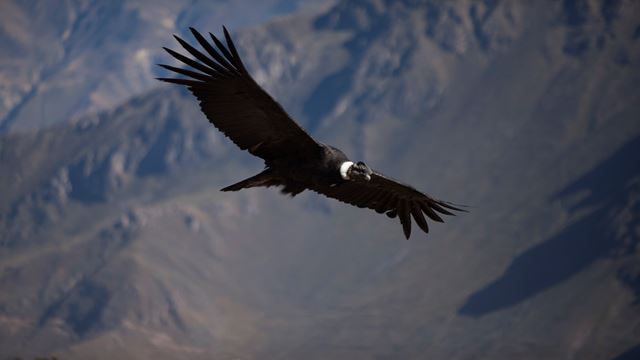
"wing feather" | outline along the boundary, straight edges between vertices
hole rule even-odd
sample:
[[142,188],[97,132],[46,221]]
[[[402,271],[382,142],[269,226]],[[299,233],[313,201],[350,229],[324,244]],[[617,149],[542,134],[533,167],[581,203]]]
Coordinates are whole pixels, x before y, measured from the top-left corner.
[[233,74],[223,67],[193,47],[185,41],[176,35],[173,37],[179,42],[181,46],[197,59],[207,66],[213,69],[224,76],[229,77],[233,76]]
[[426,233],[430,230],[425,215],[434,221],[443,222],[442,218],[438,213],[449,215],[456,215],[446,209],[457,211],[465,211],[446,202],[436,199],[409,186],[387,177],[375,171],[370,181],[364,182],[346,181],[334,187],[314,186],[310,189],[321,194],[358,207],[372,209],[379,213],[383,213],[392,218],[398,217],[403,229],[404,236],[409,238],[411,233],[411,218],[413,218],[420,229]]
[[312,137],[289,116],[275,100],[258,85],[247,71],[227,30],[223,27],[226,44],[226,48],[215,36],[210,35],[218,50],[195,30],[191,29],[193,36],[207,54],[203,53],[176,35],[176,40],[193,58],[188,57],[170,49],[164,48],[169,54],[192,69],[182,69],[167,65],[159,66],[188,78],[158,78],[163,81],[187,86],[199,101],[201,109],[211,123],[240,148],[264,159],[267,164],[280,159],[300,158],[311,159],[321,155],[322,147]]
[[240,75],[239,74],[238,70],[226,61],[224,57],[219,54],[211,45],[198,31],[191,27],[189,28],[193,35],[201,46],[205,49],[210,56],[214,58],[216,62],[223,66],[227,71],[236,75]]
[[420,206],[427,216],[434,221],[439,222],[444,222],[442,218],[426,203],[420,203]]
[[168,70],[173,71],[180,74],[185,75],[198,80],[205,82],[215,79],[210,76],[205,74],[189,70],[175,67],[163,64],[158,64],[158,66],[160,66]]
[[406,238],[409,239],[411,232],[411,219],[409,213],[409,208],[406,200],[402,199],[398,201],[398,216],[400,220]]
[[170,83],[181,85],[185,85],[191,87],[200,87],[206,85],[206,83],[200,81],[196,81],[187,79],[177,78],[155,78],[158,80]]
[[425,233],[429,233],[429,229],[428,224],[424,216],[420,207],[416,202],[412,202],[411,205],[411,212],[413,216],[414,219],[418,225]]
[[224,76],[223,74],[219,73],[214,69],[203,65],[202,64],[187,57],[168,48],[164,47],[162,48],[175,58],[180,61],[194,68],[210,75],[216,79],[223,78]]
[[223,31],[229,50],[230,51],[232,56],[231,57],[234,61],[234,63],[239,70],[245,73],[247,72],[243,63],[237,51],[229,33],[225,26],[223,26]]
[[374,210],[379,213],[381,214],[387,211],[388,211],[390,203],[394,198],[394,194],[390,192],[385,192],[380,201],[375,207]]

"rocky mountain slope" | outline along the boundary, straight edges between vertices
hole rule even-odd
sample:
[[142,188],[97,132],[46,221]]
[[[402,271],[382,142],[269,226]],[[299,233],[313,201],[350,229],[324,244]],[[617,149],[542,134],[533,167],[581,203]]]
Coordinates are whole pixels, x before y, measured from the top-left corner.
[[161,48],[171,40],[170,33],[182,34],[188,26],[217,29],[223,24],[235,29],[259,24],[274,16],[280,16],[295,11],[309,11],[327,2],[322,0],[288,1],[273,0],[256,2],[250,1],[121,1],[57,0],[46,4],[32,1],[3,1],[0,5],[0,68],[0,131],[36,129],[67,121],[87,113],[103,110],[118,105],[130,97],[141,93],[156,85],[154,78],[157,73],[155,65],[164,53]]
[[217,192],[220,188],[261,168],[260,162],[239,151],[207,124],[188,92],[162,85],[115,108],[42,131],[4,135],[0,140],[1,173],[0,218],[0,346],[2,356],[53,355],[63,358],[319,358],[524,358],[612,358],[638,347],[640,276],[638,238],[640,233],[639,102],[640,22],[638,5],[633,1],[488,2],[375,1],[341,2],[318,15],[286,18],[238,35],[239,50],[255,77],[315,136],[376,167],[444,199],[472,205],[472,212],[433,228],[428,237],[404,241],[398,224],[386,218],[307,194],[289,200],[272,190],[256,189],[230,194]]

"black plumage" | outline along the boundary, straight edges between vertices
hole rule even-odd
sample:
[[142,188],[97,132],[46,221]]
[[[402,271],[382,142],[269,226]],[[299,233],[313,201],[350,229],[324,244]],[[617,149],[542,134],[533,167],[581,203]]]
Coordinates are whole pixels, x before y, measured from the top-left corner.
[[211,123],[239,147],[264,160],[266,167],[261,173],[222,189],[224,191],[236,191],[244,188],[282,186],[282,192],[294,196],[307,189],[337,200],[362,208],[369,208],[392,218],[399,217],[405,236],[409,238],[411,231],[411,216],[426,234],[430,230],[424,215],[436,222],[443,222],[439,214],[453,215],[452,211],[465,211],[447,202],[439,200],[372,170],[362,162],[352,163],[341,150],[316,141],[288,115],[280,105],[254,81],[242,62],[227,30],[223,28],[227,47],[210,32],[214,46],[194,29],[190,29],[196,40],[208,55],[192,46],[177,36],[175,38],[193,59],[165,47],[165,51],[192,69],[185,69],[167,65],[160,66],[188,78],[158,78],[163,81],[187,86],[199,101],[201,109]]

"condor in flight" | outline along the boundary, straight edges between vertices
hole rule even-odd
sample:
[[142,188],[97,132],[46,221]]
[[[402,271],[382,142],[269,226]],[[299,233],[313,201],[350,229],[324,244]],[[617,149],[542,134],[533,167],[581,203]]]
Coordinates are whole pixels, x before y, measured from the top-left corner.
[[288,115],[282,107],[254,81],[243,64],[227,30],[223,27],[227,47],[214,34],[209,33],[216,48],[194,29],[189,29],[206,54],[174,35],[176,39],[193,58],[185,56],[168,48],[164,48],[168,53],[191,68],[187,69],[166,65],[160,66],[188,78],[158,78],[163,81],[186,86],[198,99],[201,109],[211,123],[239,147],[264,160],[266,168],[258,174],[222,189],[222,191],[237,191],[244,188],[282,186],[282,193],[294,196],[308,189],[337,200],[362,208],[366,207],[393,218],[398,217],[407,240],[411,232],[411,216],[426,234],[429,229],[424,215],[435,221],[444,222],[439,214],[453,215],[452,211],[465,211],[449,203],[436,199],[409,186],[396,181],[369,168],[365,163],[352,161],[339,149],[316,141]]

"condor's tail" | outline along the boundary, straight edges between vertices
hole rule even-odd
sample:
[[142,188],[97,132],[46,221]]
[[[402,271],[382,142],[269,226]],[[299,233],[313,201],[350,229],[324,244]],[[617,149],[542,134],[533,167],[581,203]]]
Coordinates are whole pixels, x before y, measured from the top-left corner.
[[221,191],[237,191],[244,188],[259,187],[284,186],[280,191],[284,194],[289,194],[293,197],[306,189],[304,186],[299,184],[288,181],[274,175],[270,169],[267,169],[258,174],[221,189]]
[[274,177],[270,169],[266,169],[260,173],[236,183],[221,189],[221,191],[237,191],[246,188],[264,186],[266,187],[279,185],[282,183]]

